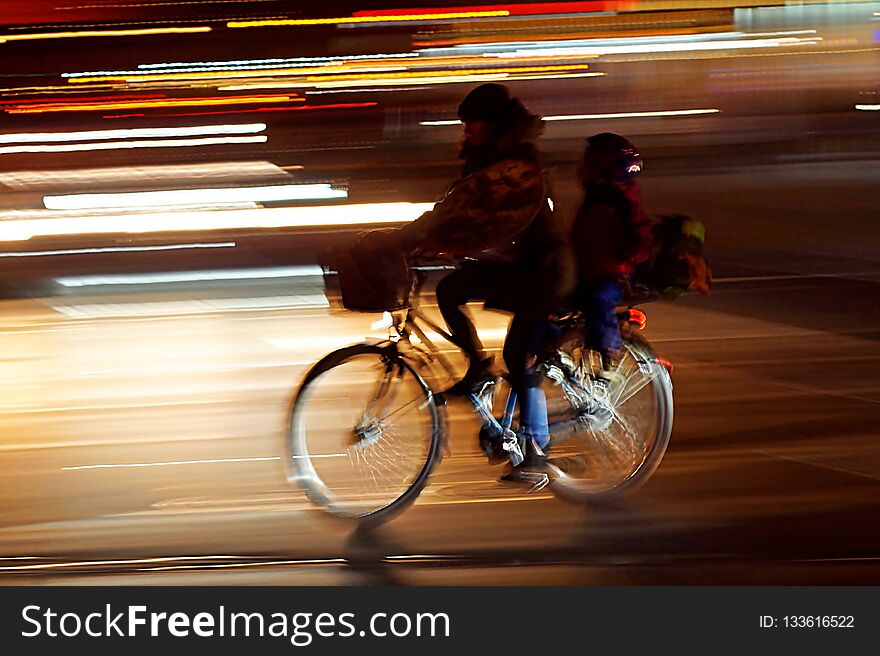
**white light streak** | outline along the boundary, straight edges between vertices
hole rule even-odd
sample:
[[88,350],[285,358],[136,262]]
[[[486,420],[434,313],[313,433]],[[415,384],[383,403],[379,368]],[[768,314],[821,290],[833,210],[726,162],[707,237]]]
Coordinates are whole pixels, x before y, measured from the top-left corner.
[[231,248],[236,247],[236,241],[223,242],[178,244],[147,246],[113,247],[38,251],[0,253],[0,257],[33,257],[67,255],[111,253],[165,251],[192,249]]
[[59,196],[45,196],[43,202],[46,209],[63,210],[97,209],[101,208],[150,207],[247,202],[260,202],[298,200],[321,200],[346,198],[348,194],[345,190],[332,189],[330,184],[294,184],[252,187],[176,190],[153,191],[110,194],[78,194]]
[[858,104],[854,106],[856,110],[867,111],[880,111],[880,104]]
[[49,143],[147,138],[186,137],[205,135],[230,135],[253,134],[261,132],[267,128],[265,123],[245,124],[205,125],[199,126],[152,128],[142,128],[65,132],[37,133],[22,133],[0,134],[0,143]]
[[[515,42],[502,42],[465,44],[449,47],[427,48],[420,52],[426,56],[462,55],[462,53],[479,54],[488,57],[496,56],[504,52],[527,53],[550,49],[572,54],[573,49],[580,48],[612,49],[623,46],[644,47],[670,45],[684,46],[706,42],[717,44],[732,42],[736,43],[760,39],[778,41],[782,39],[811,42],[817,39],[807,36],[818,34],[816,29],[773,32],[760,32],[750,33],[737,31],[719,33],[651,36],[618,38],[566,39],[547,41]],[[596,54],[610,54],[604,51]],[[798,39],[803,35],[806,39]]]
[[0,241],[19,241],[41,236],[92,234],[141,234],[145,233],[242,229],[259,229],[393,224],[410,222],[434,206],[430,203],[401,203],[350,204],[303,207],[285,207],[233,210],[212,210],[90,216],[16,219],[5,221],[0,213]]
[[290,267],[259,268],[197,271],[176,271],[155,273],[96,275],[57,278],[55,282],[66,287],[83,287],[98,286],[160,284],[187,282],[271,279],[307,277],[321,277],[323,274],[320,266],[294,266]]
[[[714,108],[705,109],[671,110],[640,112],[564,115],[544,116],[542,120],[551,122],[556,121],[585,120],[596,120],[630,118],[686,116],[719,113],[720,109]],[[461,120],[449,120],[421,121],[420,126],[444,126],[461,125]]]
[[183,180],[211,181],[217,183],[228,178],[240,183],[243,178],[258,179],[264,183],[270,180],[289,181],[291,177],[284,169],[266,161],[228,161],[230,162],[162,165],[146,165],[89,169],[24,170],[0,173],[0,184],[17,189],[51,188],[83,186],[93,189],[97,186],[111,183],[126,182],[129,186],[133,183],[162,183],[172,180],[178,184]]
[[608,46],[546,48],[523,49],[511,52],[495,53],[486,53],[483,57],[503,59],[521,59],[570,56],[596,56],[706,51],[767,48],[815,44],[822,38],[803,39],[791,37],[791,38],[738,40],[685,43],[666,43]]
[[[32,565],[27,565],[0,567],[0,571],[16,571],[73,568],[98,565],[121,565],[146,564],[185,561],[219,560],[224,559],[237,559],[237,556],[222,555],[224,556],[184,556],[162,557],[143,559],[90,561],[76,561],[57,563],[43,563]],[[23,559],[38,560],[34,557],[27,557]]]
[[[92,77],[127,77],[136,78],[140,76],[169,75],[189,73],[244,72],[281,71],[290,69],[307,68],[336,68],[347,65],[346,61],[335,62],[328,61],[324,62],[312,62],[273,64],[245,65],[203,66],[184,65],[180,67],[157,69],[117,70],[63,73],[62,77],[72,79]],[[402,71],[407,70],[406,66],[353,66],[345,68],[350,72],[394,71]]]
[[215,137],[192,139],[163,139],[148,141],[113,141],[84,144],[49,145],[31,145],[0,147],[0,154],[33,153],[70,152],[127,149],[180,147],[196,147],[212,145],[247,144],[264,143],[269,139],[265,134],[245,137]]
[[687,116],[720,113],[719,109],[712,108],[712,109],[673,110],[665,111],[637,112],[621,113],[597,114],[563,115],[544,117],[544,121],[595,120],[629,118],[660,117]]
[[72,319],[95,319],[194,315],[239,312],[249,312],[283,310],[322,309],[329,307],[329,303],[323,293],[253,298],[227,298],[136,303],[109,303],[68,305],[52,304],[52,309]]

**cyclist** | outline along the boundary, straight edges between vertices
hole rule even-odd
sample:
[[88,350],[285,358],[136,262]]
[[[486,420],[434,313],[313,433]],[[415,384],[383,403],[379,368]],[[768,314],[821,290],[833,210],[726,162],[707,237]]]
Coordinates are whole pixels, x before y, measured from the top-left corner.
[[607,383],[613,375],[614,361],[618,358],[622,344],[615,310],[623,298],[621,281],[630,278],[636,266],[649,259],[653,238],[650,220],[643,209],[636,178],[643,168],[642,160],[636,147],[622,136],[611,133],[601,133],[588,138],[578,175],[584,191],[584,197],[575,217],[571,237],[578,264],[578,285],[576,303],[586,319],[586,347],[601,353],[604,374],[599,378]]
[[[464,378],[445,392],[451,394],[478,393],[494,379],[491,359],[483,347],[465,305],[471,301],[485,301],[485,307],[514,313],[502,351],[513,385],[520,399],[520,432],[525,448],[525,461],[506,476],[505,480],[531,482],[530,472],[543,465],[543,449],[549,442],[546,405],[535,364],[537,351],[547,328],[546,318],[575,287],[574,262],[564,228],[552,210],[543,176],[535,205],[527,189],[503,189],[506,198],[523,198],[523,206],[517,214],[522,225],[506,226],[511,214],[492,202],[497,195],[476,184],[477,193],[453,204],[471,207],[490,223],[490,232],[501,238],[485,240],[462,266],[439,282],[436,290],[438,305],[455,341],[469,359],[469,366]],[[540,173],[539,155],[535,142],[544,128],[540,118],[526,109],[503,85],[488,83],[471,90],[459,105],[458,114],[465,128],[460,156],[464,161],[461,178],[453,187],[447,198],[466,186],[463,182],[499,163],[517,161]],[[432,225],[442,224],[437,215],[439,205],[431,212],[401,230],[413,247],[427,252],[441,250],[430,238]]]

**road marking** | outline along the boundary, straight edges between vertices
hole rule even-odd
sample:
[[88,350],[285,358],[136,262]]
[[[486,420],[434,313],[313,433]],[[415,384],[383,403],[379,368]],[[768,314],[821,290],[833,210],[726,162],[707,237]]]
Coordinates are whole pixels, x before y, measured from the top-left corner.
[[69,471],[95,469],[124,468],[168,466],[200,464],[211,464],[220,463],[243,462],[270,461],[280,460],[281,456],[275,456],[271,457],[230,458],[216,459],[195,460],[177,461],[171,461],[147,463],[98,464],[64,467],[60,468],[64,471]]
[[865,276],[880,276],[880,270],[868,271],[832,273],[796,274],[784,274],[757,276],[749,276],[731,277],[713,278],[713,283],[726,284],[724,283],[755,282],[793,280],[797,280],[821,278],[849,278]]

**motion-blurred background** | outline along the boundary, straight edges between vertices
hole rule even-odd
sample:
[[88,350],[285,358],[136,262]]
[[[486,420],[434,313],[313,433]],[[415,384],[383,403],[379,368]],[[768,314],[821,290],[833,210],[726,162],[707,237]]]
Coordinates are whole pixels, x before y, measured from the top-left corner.
[[[31,0],[0,5],[0,583],[552,583],[880,583],[880,375],[880,169],[880,3],[640,0],[471,4],[450,0],[297,2],[283,1]],[[377,316],[329,314],[316,255],[361,229],[412,220],[457,176],[460,131],[454,109],[467,90],[484,81],[503,82],[547,122],[542,145],[553,172],[557,211],[572,213],[580,199],[574,170],[586,136],[609,130],[638,143],[646,162],[641,187],[650,213],[687,213],[704,221],[716,286],[712,295],[647,306],[649,339],[674,364],[675,424],[670,450],[654,478],[635,496],[612,507],[576,508],[545,495],[502,487],[476,450],[477,422],[466,407],[450,406],[452,450],[414,508],[377,533],[358,533],[323,516],[284,480],[282,462],[287,404],[306,367],[331,349],[373,334]],[[507,317],[481,312],[479,324],[489,343],[498,348]]]

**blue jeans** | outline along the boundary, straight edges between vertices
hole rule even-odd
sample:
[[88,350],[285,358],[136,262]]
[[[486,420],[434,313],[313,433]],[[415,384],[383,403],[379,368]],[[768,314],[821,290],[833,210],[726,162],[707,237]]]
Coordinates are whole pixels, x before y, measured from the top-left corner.
[[616,278],[607,278],[595,281],[580,291],[578,295],[580,308],[584,315],[586,326],[586,347],[604,354],[620,350],[622,342],[615,310],[620,303],[623,297],[619,282]]
[[512,385],[520,403],[520,434],[524,437],[532,439],[541,449],[546,449],[550,441],[546,398],[541,385],[541,378],[536,365],[536,358],[542,346],[559,335],[559,328],[546,319],[522,314],[515,314],[510,326],[504,348],[504,356],[510,375]]

